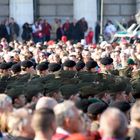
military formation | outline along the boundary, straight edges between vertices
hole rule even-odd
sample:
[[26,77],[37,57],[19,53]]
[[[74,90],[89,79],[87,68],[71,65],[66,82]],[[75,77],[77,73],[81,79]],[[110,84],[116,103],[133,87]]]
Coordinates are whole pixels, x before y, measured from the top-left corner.
[[[0,64],[1,79],[0,80],[0,93],[5,93],[10,96],[13,100],[15,107],[21,107],[25,105],[32,106],[32,103],[36,103],[39,98],[43,96],[47,96],[55,98],[58,102],[62,102],[63,100],[67,100],[71,99],[77,101],[80,99],[84,100],[85,99],[91,101],[95,99],[99,100],[108,104],[109,104],[117,100],[120,101],[127,101],[132,104],[135,101],[134,98],[139,98],[140,86],[139,87],[140,82],[140,78],[131,78],[132,70],[132,65],[136,65],[132,59],[128,59],[128,65],[126,69],[116,70],[112,69],[113,59],[109,57],[105,57],[100,60],[101,65],[99,69],[97,62],[91,59],[85,63],[81,60],[76,63],[75,61],[71,60],[67,60],[62,64],[58,63],[54,63],[42,62],[36,65],[30,60],[25,60],[19,63],[14,63],[10,62],[8,63],[4,62]],[[22,98],[20,102],[17,103],[15,99],[19,99]],[[104,96],[109,96],[109,98],[104,98]],[[118,98],[118,95],[122,97]]]

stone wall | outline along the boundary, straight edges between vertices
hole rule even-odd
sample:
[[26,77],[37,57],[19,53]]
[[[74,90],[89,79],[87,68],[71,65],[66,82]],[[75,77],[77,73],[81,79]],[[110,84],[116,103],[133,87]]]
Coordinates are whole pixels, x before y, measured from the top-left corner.
[[47,18],[51,23],[52,21],[55,17],[59,17],[63,20],[64,20],[68,17],[73,18],[73,0],[38,0],[37,5],[38,11],[37,16],[40,17]]
[[105,23],[107,19],[117,20],[121,21],[124,17],[127,21],[130,17],[130,16],[135,15],[136,11],[136,0],[104,0],[104,21]]
[[0,20],[7,18],[9,15],[9,0],[0,0]]

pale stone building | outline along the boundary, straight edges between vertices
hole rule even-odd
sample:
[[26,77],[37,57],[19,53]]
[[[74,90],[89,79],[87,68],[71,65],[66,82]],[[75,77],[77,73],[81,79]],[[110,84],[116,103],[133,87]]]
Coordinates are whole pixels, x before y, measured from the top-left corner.
[[[89,23],[90,26],[94,26],[95,22],[100,16],[100,10],[101,0],[0,0],[0,19],[1,19],[12,16],[20,25],[27,21],[31,23],[33,22],[35,18],[42,17],[48,19],[51,23],[55,17],[59,17],[63,20],[68,17],[80,19],[81,17],[85,17]],[[104,22],[108,19],[116,20],[120,20],[125,17],[127,19],[129,19],[131,15],[134,15],[140,8],[140,0],[103,0],[104,2],[103,6],[104,8]]]

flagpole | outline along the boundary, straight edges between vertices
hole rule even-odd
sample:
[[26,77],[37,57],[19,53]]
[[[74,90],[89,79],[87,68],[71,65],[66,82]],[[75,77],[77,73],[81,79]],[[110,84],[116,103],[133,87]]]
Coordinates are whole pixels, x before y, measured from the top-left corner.
[[104,0],[101,0],[101,24],[100,35],[103,35],[103,16],[104,4]]

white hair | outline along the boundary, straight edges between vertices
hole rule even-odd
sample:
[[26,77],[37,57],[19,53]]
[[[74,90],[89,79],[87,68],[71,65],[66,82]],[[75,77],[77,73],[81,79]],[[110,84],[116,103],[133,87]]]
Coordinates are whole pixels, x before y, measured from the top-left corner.
[[8,95],[4,94],[0,94],[0,108],[5,108],[10,104],[12,104],[12,100]]
[[115,108],[109,108],[101,115],[100,124],[100,129],[102,130],[104,135],[102,136],[105,137],[113,137],[118,138],[123,137],[127,129],[127,125],[128,125],[126,117],[121,111]]
[[54,99],[50,97],[41,97],[38,101],[36,105],[36,110],[43,108],[47,108],[52,109],[56,106],[54,105],[57,105],[57,101]]
[[63,126],[63,123],[66,117],[74,117],[75,115],[74,108],[76,108],[73,102],[71,101],[65,101],[62,103],[57,104],[54,108],[54,110],[56,117],[56,121],[58,126]]
[[20,130],[20,128],[27,127],[27,126],[30,122],[30,115],[27,109],[23,108],[19,108],[21,109],[18,109],[11,113],[8,118],[8,125],[9,131],[8,129],[9,133],[10,133],[16,136]]

